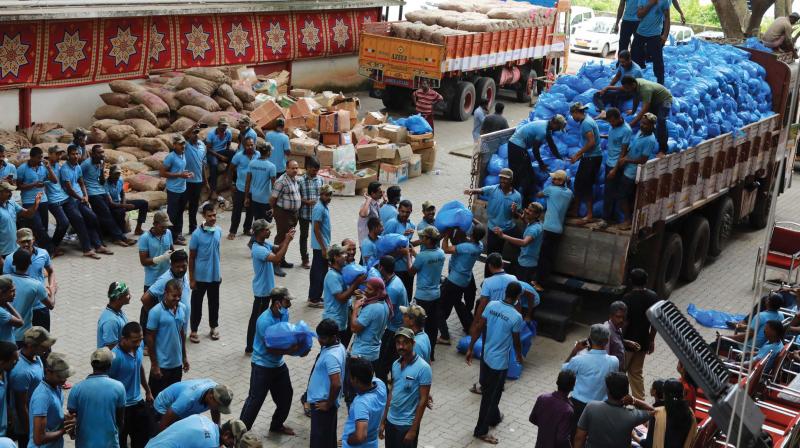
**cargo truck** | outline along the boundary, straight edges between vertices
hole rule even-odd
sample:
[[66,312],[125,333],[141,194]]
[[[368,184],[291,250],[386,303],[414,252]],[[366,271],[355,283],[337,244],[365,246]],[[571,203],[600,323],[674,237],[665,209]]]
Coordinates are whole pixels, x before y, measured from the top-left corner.
[[[791,177],[797,134],[789,131],[798,121],[798,63],[787,64],[764,52],[748,50],[752,55],[751,59],[765,68],[767,81],[772,91],[774,115],[727,134],[703,142],[682,152],[651,160],[638,167],[632,229],[628,231],[601,230],[567,223],[559,248],[552,280],[570,290],[580,290],[615,296],[623,292],[627,274],[632,268],[641,267],[650,273],[650,286],[664,299],[668,298],[681,280],[690,282],[696,279],[708,258],[720,255],[738,223],[746,221],[755,229],[764,228],[768,223],[773,188],[778,181],[781,192]],[[515,130],[509,129],[482,136],[476,145],[473,158],[471,186],[478,189],[486,175],[487,163],[500,145],[507,142]],[[476,217],[486,223],[486,203],[476,198],[470,205]],[[504,254],[504,258],[511,259],[514,255]]]
[[391,22],[366,24],[360,38],[359,57],[359,74],[372,81],[371,96],[380,98],[389,110],[401,110],[411,106],[411,93],[425,81],[445,99],[436,105],[434,113],[463,122],[470,117],[479,99],[486,99],[493,105],[499,88],[512,90],[518,101],[529,102],[538,87],[545,85],[542,80],[549,72],[558,73],[565,68],[568,51],[568,29],[570,4],[568,0],[560,0],[549,16],[553,22],[544,26],[446,36],[442,45],[391,36]]

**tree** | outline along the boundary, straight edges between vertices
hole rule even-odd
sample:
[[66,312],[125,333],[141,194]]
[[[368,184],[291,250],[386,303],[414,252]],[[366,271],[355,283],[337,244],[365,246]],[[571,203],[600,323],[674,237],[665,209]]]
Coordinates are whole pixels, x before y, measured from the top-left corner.
[[[752,10],[748,11],[746,0],[711,0],[719,17],[721,26],[726,37],[742,39],[746,37],[757,36],[760,29],[760,25],[764,15],[771,5],[776,4],[776,0],[750,0]],[[786,0],[780,0],[785,3],[792,4]]]

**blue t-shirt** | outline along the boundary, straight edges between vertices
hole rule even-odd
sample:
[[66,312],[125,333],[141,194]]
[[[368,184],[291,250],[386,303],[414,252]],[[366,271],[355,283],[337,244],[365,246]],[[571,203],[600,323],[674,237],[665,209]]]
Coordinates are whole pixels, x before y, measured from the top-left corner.
[[[330,391],[330,376],[339,373],[341,384],[344,385],[344,377],[346,353],[344,346],[340,343],[334,345],[322,348],[311,373],[307,390],[307,402],[314,403],[328,400]],[[337,408],[342,394],[343,388],[341,388],[340,392],[335,401]]]
[[[311,236],[311,248],[315,250],[322,250],[322,245],[323,243],[326,248],[330,245],[331,235],[331,229],[330,212],[328,207],[319,200],[315,205],[312,211],[312,215],[310,232]],[[320,222],[320,233],[322,237],[322,244],[317,240],[315,229],[315,223]]]
[[[373,383],[374,387],[368,391],[356,395],[349,409],[347,419],[343,429],[342,440],[342,448],[378,448],[379,444],[378,439],[378,433],[384,410],[387,398],[385,385],[380,379],[374,378]],[[367,437],[364,443],[357,445],[349,445],[348,440],[349,436],[355,432],[357,421],[368,421],[368,426]]]
[[421,332],[415,334],[415,338],[414,353],[423,358],[426,362],[430,363],[431,344],[430,340],[428,336],[424,331],[419,331]]
[[51,166],[52,169],[56,177],[56,182],[52,182],[49,178],[45,180],[45,192],[49,202],[53,204],[58,204],[68,199],[67,195],[62,188],[59,181],[60,175],[60,171],[62,164],[59,163]]
[[96,448],[119,447],[119,435],[116,418],[117,409],[126,407],[126,397],[125,388],[122,383],[104,374],[93,374],[75,385],[68,395],[67,408],[77,414],[76,438],[75,445],[80,447]]
[[98,320],[96,336],[96,346],[99,348],[112,344],[118,344],[121,337],[122,329],[128,321],[127,317],[123,310],[117,312],[108,307],[102,311]]
[[[39,281],[44,285],[46,285],[44,274],[44,269],[52,267],[50,254],[45,250],[34,246],[34,251],[31,258],[31,264],[24,274],[34,279]],[[13,253],[6,256],[2,270],[3,274],[11,274],[16,272],[13,263]],[[40,301],[35,303],[33,309],[33,310],[45,308],[45,304]]]
[[376,243],[380,237],[379,235],[377,240],[373,241],[368,237],[363,239],[361,243],[361,255],[365,266],[369,265],[369,263],[372,258],[377,256],[377,250]]
[[622,147],[630,144],[632,133],[630,126],[626,123],[624,123],[617,127],[611,127],[608,133],[606,152],[607,155],[606,162],[607,167],[614,168],[618,161],[622,151]]
[[778,355],[784,349],[784,344],[780,340],[773,343],[765,342],[766,343],[760,347],[752,360],[760,360],[764,358],[769,354],[769,359],[765,366],[765,370],[769,372],[772,369],[775,359]]
[[638,22],[639,20],[638,15],[637,17],[638,0],[625,0],[625,4],[624,13],[622,19],[625,21]]
[[449,263],[449,273],[447,279],[452,283],[462,288],[467,286],[472,276],[473,267],[483,250],[483,244],[480,242],[476,243],[470,242],[466,242],[455,245],[455,253],[451,255]]
[[335,296],[346,290],[348,286],[345,284],[341,273],[330,267],[325,277],[323,285],[323,297],[324,307],[322,315],[322,319],[328,318],[333,320],[337,323],[339,330],[345,330],[348,326],[348,306],[347,302],[341,302],[336,299]]
[[272,189],[272,182],[276,177],[276,168],[274,164],[267,159],[259,159],[255,158],[250,162],[248,170],[251,176],[250,191],[252,201],[262,204],[268,204]]
[[106,194],[104,185],[100,183],[100,178],[103,173],[105,163],[93,164],[91,158],[86,158],[81,164],[81,169],[88,196],[102,195]]
[[519,266],[528,267],[528,268],[538,266],[538,261],[543,238],[543,231],[542,224],[537,221],[527,226],[523,234],[522,238],[531,237],[532,241],[527,245],[520,248],[520,253],[518,259]]
[[[210,129],[204,141],[208,144],[210,150],[216,151],[220,151],[227,150],[232,139],[232,133],[230,129],[226,129],[222,136],[218,135],[216,127]],[[212,155],[208,155],[209,160],[213,159],[216,160]]]
[[147,330],[151,331],[155,331],[155,343],[158,363],[160,368],[174,368],[182,366],[183,362],[182,348],[184,343],[182,333],[185,328],[188,314],[184,305],[179,302],[175,312],[164,308],[163,303],[158,303],[149,311],[147,325]]
[[[171,232],[168,228],[162,236],[155,236],[149,231],[142,234],[138,242],[138,248],[139,252],[145,252],[148,258],[153,258],[168,252],[173,245],[173,241]],[[144,284],[147,286],[153,285],[157,280],[161,276],[168,270],[170,265],[168,260],[156,265],[144,266]]]
[[192,234],[189,244],[189,249],[196,252],[196,256],[194,266],[194,280],[201,282],[221,282],[220,252],[220,244],[222,232],[219,226],[215,226],[214,231],[206,231],[203,226],[199,226]]
[[[178,154],[174,151],[171,151],[164,159],[162,163],[163,167],[170,173],[183,173],[186,169],[186,158],[184,154]],[[166,189],[168,192],[179,193],[185,192],[187,179],[180,177],[171,177],[166,179]]]
[[419,391],[422,386],[430,386],[432,382],[432,370],[428,363],[416,354],[412,362],[402,368],[400,359],[396,360],[391,368],[393,385],[391,402],[386,419],[395,426],[409,426],[413,424],[417,407],[420,399]]
[[522,200],[520,193],[514,190],[507,194],[502,190],[499,184],[481,188],[482,193],[488,197],[487,211],[489,232],[496,227],[506,231],[512,229],[514,225],[511,207],[512,203],[516,203],[518,209],[521,208]]
[[766,310],[760,312],[755,319],[751,319],[749,326],[753,330],[758,324],[758,329],[753,340],[756,348],[761,348],[767,341],[764,331],[767,321],[774,320],[782,321],[784,316],[781,312]]
[[[658,0],[658,3],[650,9],[646,15],[642,18],[640,20],[636,33],[644,37],[650,37],[659,36],[662,34],[665,14],[669,9],[671,4],[671,0]],[[637,6],[640,8],[645,7],[649,2],[649,0],[639,0]]]
[[510,143],[525,149],[533,147],[534,144],[543,142],[550,133],[548,130],[548,120],[535,120],[524,125],[518,128],[517,129],[509,140]]
[[[403,235],[404,232],[409,229],[416,229],[413,223],[409,218],[404,225],[396,218],[384,223],[384,228],[383,235],[389,234],[393,233]],[[407,257],[403,256],[397,256],[395,263],[395,272],[403,272],[408,271]],[[413,233],[407,236],[410,240],[413,235]]]
[[45,287],[41,282],[26,275],[12,274],[11,278],[16,290],[16,294],[12,304],[22,318],[23,322],[23,326],[15,329],[15,336],[17,341],[22,341],[24,338],[24,332],[32,326],[32,315],[34,307],[36,303],[45,301],[48,297]]
[[110,377],[122,383],[125,389],[126,397],[126,406],[132,406],[142,401],[143,397],[141,391],[141,370],[143,358],[143,347],[141,343],[133,353],[125,352],[118,344],[112,351],[115,355],[108,373]]
[[395,275],[392,278],[386,285],[386,292],[388,296],[392,301],[393,313],[386,327],[391,331],[396,332],[403,324],[403,313],[398,309],[402,306],[408,306],[409,303],[406,289],[400,278]]
[[[646,156],[650,158],[657,153],[658,145],[654,133],[645,136],[639,132],[630,144],[626,158],[633,159],[637,159]],[[638,165],[634,163],[626,163],[623,168],[623,174],[630,179],[635,179]]]
[[63,436],[52,442],[41,445],[38,445],[33,442],[33,430],[35,417],[46,417],[46,421],[45,432],[53,432],[61,428],[64,422],[63,397],[63,393],[61,387],[53,387],[42,380],[35,389],[30,399],[29,410],[29,432],[30,436],[28,448],[62,448],[64,445]]
[[194,379],[192,380],[186,380],[170,385],[165,389],[155,398],[154,405],[154,409],[159,413],[164,415],[171,409],[178,419],[182,419],[195,414],[202,414],[210,408],[202,400],[204,394],[209,390],[217,386],[215,381],[208,379]]
[[274,165],[279,173],[285,172],[286,168],[286,156],[290,150],[290,144],[288,136],[282,132],[270,131],[265,136],[268,143],[272,146],[272,150],[269,159]]
[[[618,63],[616,73],[620,75],[620,81],[617,83],[621,82],[622,77],[627,76],[631,76],[635,78],[644,78],[644,74],[641,68],[637,63],[632,61],[630,69],[627,69]],[[636,0],[628,0],[628,2],[633,2]]]
[[0,341],[4,341],[8,342],[15,343],[15,337],[14,328],[11,324],[12,314],[4,308],[0,307]]
[[3,159],[0,159],[0,179],[7,179],[10,175],[12,179],[17,180],[17,170],[16,166],[12,164],[7,162]]
[[0,255],[9,255],[16,251],[19,247],[16,240],[16,236],[17,228],[16,223],[18,213],[24,209],[16,202],[12,200],[8,200],[5,204],[0,205]]
[[388,324],[389,309],[385,302],[371,303],[361,308],[356,321],[365,328],[354,335],[353,343],[351,349],[351,355],[361,357],[371,361],[376,361],[379,357],[381,345],[381,339]]
[[123,183],[122,179],[118,179],[117,182],[112,182],[108,180],[105,182],[104,187],[106,194],[108,194],[114,203],[120,203],[121,201],[123,189]]
[[249,172],[249,166],[252,161],[256,160],[255,153],[249,156],[243,151],[238,151],[231,160],[231,164],[236,168],[236,178],[235,187],[240,193],[245,191],[247,173]]
[[275,355],[268,352],[265,336],[267,328],[275,324],[282,322],[288,322],[288,309],[282,307],[277,318],[270,309],[265,310],[259,317],[256,324],[256,332],[253,345],[252,363],[261,367],[270,368],[280,367],[285,363],[282,355]]
[[440,296],[440,289],[441,275],[444,265],[445,255],[442,249],[437,247],[432,249],[425,248],[421,250],[414,260],[413,265],[416,271],[417,282],[415,296],[416,300],[428,301],[437,300]]
[[206,417],[201,415],[193,415],[174,423],[149,441],[146,448],[218,448],[221,444],[219,428],[213,421]]
[[[9,388],[12,399],[10,402],[13,410],[14,394],[19,393],[24,393],[28,400],[44,377],[44,372],[42,360],[37,355],[32,359],[30,359],[20,352],[18,361],[9,374],[8,379]],[[24,423],[20,426],[17,426],[17,430],[24,432],[28,422],[17,422],[17,424]]]
[[[27,163],[23,163],[18,169],[17,174],[18,184],[30,184],[38,182],[45,182],[48,176],[47,168],[40,164],[38,167],[34,168]],[[42,191],[43,194],[41,200],[42,203],[47,202],[47,197],[44,193],[44,187],[36,187],[27,190],[21,191],[20,195],[22,204],[33,204],[35,201],[35,196]]]
[[580,123],[580,144],[582,148],[587,142],[586,134],[590,132],[594,135],[594,146],[583,154],[583,158],[589,157],[602,156],[599,128],[594,119],[587,114],[584,119]]
[[[4,378],[0,380],[0,448],[4,447],[2,442],[7,432],[8,414],[9,392],[7,377],[7,373]],[[12,447],[17,448],[12,442]]]
[[77,164],[73,166],[69,163],[65,163],[60,166],[58,176],[59,180],[65,192],[67,191],[66,187],[66,183],[69,182],[70,186],[75,194],[80,198],[83,198],[83,191],[78,181],[83,178],[81,166]]
[[253,293],[255,297],[267,297],[275,285],[273,264],[267,260],[268,256],[272,253],[272,244],[265,240],[264,244],[254,241],[251,250],[251,254],[254,276],[252,283]]
[[498,272],[485,279],[481,288],[480,297],[487,297],[489,301],[502,301],[505,297],[505,290],[509,283],[518,282],[518,280],[516,276],[502,272]]
[[482,316],[486,321],[484,336],[482,360],[491,368],[495,370],[503,370],[508,369],[509,355],[513,345],[512,333],[519,333],[523,325],[523,319],[521,315],[514,307],[503,300],[489,302],[484,309]]
[[542,190],[543,195],[547,198],[546,203],[546,210],[543,225],[543,230],[555,233],[563,233],[563,226],[566,215],[573,197],[573,193],[570,189],[563,185],[562,186],[550,185]]
[[398,214],[398,206],[391,204],[387,203],[382,205],[379,211],[379,217],[381,222],[384,226],[390,221],[396,218]]
[[191,144],[187,139],[185,146],[184,156],[186,161],[185,168],[188,171],[192,172],[193,176],[192,178],[185,180],[189,183],[202,183],[203,179],[203,169],[206,162],[206,151],[205,142],[198,140],[196,145]]
[[570,370],[574,372],[576,376],[576,382],[572,394],[575,399],[584,403],[592,401],[602,401],[606,399],[607,395],[607,390],[605,384],[605,378],[608,373],[619,371],[619,360],[614,356],[608,355],[605,349],[591,349],[575,356],[568,362],[562,365],[562,370]]
[[256,144],[258,137],[256,131],[252,128],[247,128],[247,130],[243,132],[240,131],[239,138],[240,148],[244,148],[244,144],[247,139],[251,139]]
[[[162,301],[165,292],[166,284],[175,277],[170,269],[167,269],[161,276],[157,278],[155,282],[149,287],[148,291],[158,302]],[[191,310],[191,290],[188,275],[184,275],[181,280],[183,285],[180,301],[186,308],[187,316],[188,316]]]
[[416,230],[418,233],[428,227],[433,226],[433,223],[429,223],[424,219],[422,219],[417,225]]

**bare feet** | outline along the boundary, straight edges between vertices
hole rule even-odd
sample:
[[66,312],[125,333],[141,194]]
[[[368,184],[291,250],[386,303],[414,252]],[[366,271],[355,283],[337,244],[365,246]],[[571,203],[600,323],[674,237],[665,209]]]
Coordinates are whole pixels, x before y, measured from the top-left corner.
[[122,247],[127,247],[129,246],[125,240],[116,240],[118,241],[114,241],[114,245],[115,244]]
[[136,244],[137,242],[137,240],[129,238],[126,238],[124,242],[128,244],[128,246],[132,246]]
[[53,258],[61,256],[65,254],[65,252],[63,249],[59,248],[56,248],[54,249]]
[[235,240],[236,236],[235,234],[231,233],[229,233],[227,237],[228,240]]
[[293,436],[296,435],[296,434],[293,429],[284,425],[281,428],[276,430],[270,429],[270,432]]
[[481,436],[475,436],[482,441],[493,445],[497,445],[500,441],[498,439],[488,434]]

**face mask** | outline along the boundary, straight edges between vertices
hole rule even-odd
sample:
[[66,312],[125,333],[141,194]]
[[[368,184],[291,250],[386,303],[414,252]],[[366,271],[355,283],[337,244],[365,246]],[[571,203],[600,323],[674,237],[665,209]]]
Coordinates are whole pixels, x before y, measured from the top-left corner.
[[203,225],[202,228],[204,231],[208,232],[212,232],[216,229],[214,228],[216,227],[212,226]]

